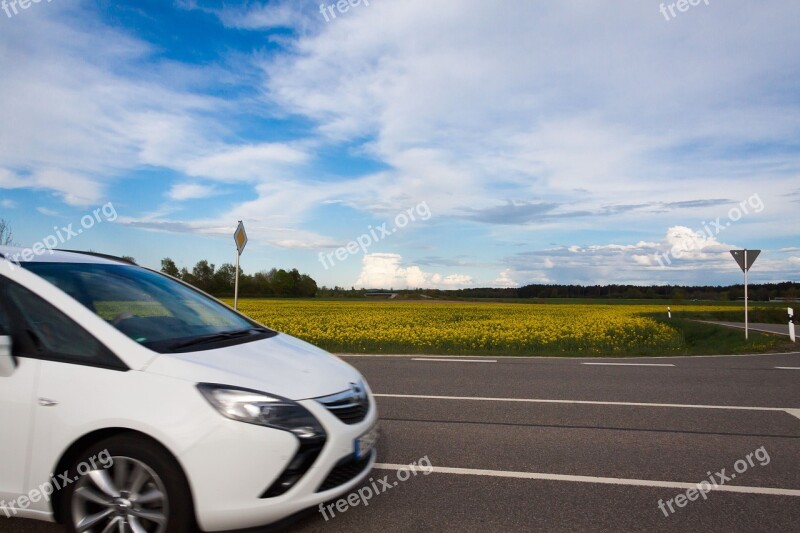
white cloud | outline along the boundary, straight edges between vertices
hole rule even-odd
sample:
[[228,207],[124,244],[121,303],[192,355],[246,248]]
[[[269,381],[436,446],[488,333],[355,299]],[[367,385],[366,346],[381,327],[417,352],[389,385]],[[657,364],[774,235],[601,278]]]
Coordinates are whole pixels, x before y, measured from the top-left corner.
[[76,206],[88,206],[100,202],[104,195],[104,187],[96,181],[86,176],[59,169],[48,169],[37,170],[31,177],[34,187],[53,191],[57,196],[61,197],[66,204]]
[[43,207],[37,207],[36,210],[40,213],[46,216],[55,217],[60,215],[57,211]]
[[[250,242],[249,246],[268,245],[284,249],[317,250],[334,247],[337,243],[330,238],[311,231],[287,227],[281,227],[265,225],[260,219],[243,218]],[[159,232],[182,233],[192,233],[202,235],[227,237],[232,236],[235,230],[235,217],[228,216],[215,219],[199,220],[188,222],[166,219],[158,212],[152,217],[137,217],[120,216],[116,222],[150,231]]]
[[668,229],[665,241],[667,252],[673,257],[684,260],[695,261],[701,261],[716,258],[722,253],[729,251],[733,246],[719,242],[715,236],[711,236],[703,231],[695,231],[687,227],[680,226],[676,226]]
[[191,176],[199,176],[233,181],[242,180],[266,180],[274,177],[274,171],[282,165],[291,165],[300,164],[308,160],[308,155],[300,149],[281,143],[265,144],[229,147],[211,155],[200,157],[188,162],[185,167],[186,173]]
[[[258,3],[252,4],[248,3],[243,7],[238,7],[225,6],[220,9],[207,8],[200,6],[194,0],[179,0],[178,5],[185,9],[198,9],[216,15],[226,27],[250,30],[267,30],[279,28],[301,28],[313,24],[314,20],[310,18],[313,10],[304,9],[308,4],[304,5],[296,0],[273,0],[265,4]],[[316,3],[311,5],[316,8]]]
[[4,199],[0,200],[0,207],[2,207],[5,209],[12,209],[16,207],[16,203],[13,201],[9,199]]
[[[800,136],[800,110],[790,97],[766,100],[750,96],[773,92],[775,65],[784,66],[788,79],[780,83],[788,91],[798,79],[797,62],[782,51],[800,47],[800,38],[789,22],[800,16],[800,7],[770,1],[754,11],[742,5],[726,6],[724,18],[708,10],[671,25],[647,4],[561,1],[546,8],[526,2],[502,9],[477,1],[441,0],[433,10],[427,0],[375,3],[297,39],[292,54],[264,61],[265,84],[270,100],[317,123],[321,137],[332,142],[365,139],[364,151],[388,165],[390,170],[371,176],[364,187],[342,186],[360,206],[390,205],[405,197],[423,197],[440,216],[450,216],[466,206],[480,210],[508,200],[569,202],[574,211],[592,211],[623,198],[630,203],[673,202],[719,197],[720,190],[733,199],[746,198],[756,189],[750,176],[758,174],[774,196],[795,188],[800,166],[796,152],[786,148],[764,156],[741,150],[742,145],[769,143]],[[653,224],[674,206],[656,212],[616,215],[620,224]],[[788,215],[791,203],[772,202],[772,213]],[[551,221],[551,226],[574,227],[574,217]],[[715,211],[697,206],[698,217],[709,216]],[[745,49],[742,55],[730,55],[730,49]],[[781,228],[778,215],[772,225]]]
[[[206,86],[213,79],[223,78],[216,67],[192,67],[160,60],[149,44],[131,37],[122,30],[104,25],[89,6],[69,3],[54,5],[15,18],[14,24],[5,24],[0,39],[0,72],[0,94],[12,95],[0,109],[0,124],[15,126],[0,128],[0,188],[22,187],[51,191],[68,204],[85,206],[99,201],[110,184],[145,165],[183,171],[183,165],[209,152],[221,143],[216,137],[230,134],[215,118],[230,104],[191,88]],[[21,42],[27,43],[23,48],[13,45]]]
[[355,286],[361,288],[411,289],[422,288],[455,289],[471,286],[474,282],[473,277],[463,274],[445,274],[424,272],[417,266],[402,266],[402,258],[399,254],[381,253],[364,255],[362,262],[362,269]]
[[[641,267],[657,269],[705,269],[711,263],[723,265],[727,252],[736,246],[722,243],[714,236],[701,231],[696,232],[686,226],[674,226],[667,229],[665,236],[661,242],[652,242],[640,241],[635,244],[614,244],[582,246],[574,245],[562,249],[560,266],[576,266],[581,263],[588,267],[592,265],[599,267],[605,265],[627,269],[633,266],[637,269]],[[543,261],[553,263],[548,256]],[[733,265],[724,264],[725,267],[733,268]],[[547,251],[553,253],[558,251]]]
[[66,204],[74,206],[87,206],[98,203],[103,196],[103,185],[83,175],[55,168],[47,168],[39,169],[30,174],[23,177],[0,167],[0,188],[13,189],[22,189],[45,190],[62,199]]
[[[515,278],[525,283],[554,283],[541,275],[541,269],[554,262],[558,264],[559,282],[589,285],[611,283],[656,284],[714,284],[734,282],[741,272],[728,251],[743,247],[723,242],[716,236],[682,226],[675,226],[667,229],[662,240],[658,242],[640,241],[636,244],[574,245],[540,251],[521,253],[505,261],[515,273]],[[764,250],[752,272],[756,279],[763,281],[779,281],[796,278],[799,257],[781,257],[782,251]]]
[[504,269],[500,274],[498,278],[493,281],[493,286],[498,287],[506,288],[510,288],[517,287],[519,284],[512,279],[512,269]]
[[216,192],[216,188],[212,186],[195,183],[183,183],[173,185],[171,189],[167,192],[168,197],[174,200],[179,201],[204,198],[214,195]]
[[23,188],[27,186],[27,182],[9,170],[0,167],[0,188],[8,189]]

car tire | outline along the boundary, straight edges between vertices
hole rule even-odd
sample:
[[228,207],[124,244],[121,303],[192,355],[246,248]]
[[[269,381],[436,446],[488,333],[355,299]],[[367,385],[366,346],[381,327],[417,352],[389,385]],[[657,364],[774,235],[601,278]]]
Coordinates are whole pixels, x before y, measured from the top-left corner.
[[[121,435],[106,439],[91,446],[78,456],[69,469],[68,479],[73,480],[64,490],[60,503],[64,524],[68,532],[98,533],[105,531],[161,533],[190,533],[197,530],[190,491],[186,477],[174,458],[161,447],[149,439],[135,435]],[[95,523],[87,528],[89,522]]]

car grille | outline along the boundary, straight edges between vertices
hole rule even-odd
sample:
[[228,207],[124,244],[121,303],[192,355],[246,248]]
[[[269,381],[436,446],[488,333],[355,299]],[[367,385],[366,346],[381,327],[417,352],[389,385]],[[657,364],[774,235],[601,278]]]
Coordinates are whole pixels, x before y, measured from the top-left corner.
[[351,389],[337,394],[315,399],[325,407],[340,420],[346,424],[352,425],[359,423],[364,420],[368,413],[370,406],[369,399],[363,385],[359,384],[351,384]]
[[358,460],[352,457],[349,457],[339,462],[331,471],[316,492],[323,492],[334,488],[344,484],[354,479],[367,468],[374,453],[374,451],[363,458]]

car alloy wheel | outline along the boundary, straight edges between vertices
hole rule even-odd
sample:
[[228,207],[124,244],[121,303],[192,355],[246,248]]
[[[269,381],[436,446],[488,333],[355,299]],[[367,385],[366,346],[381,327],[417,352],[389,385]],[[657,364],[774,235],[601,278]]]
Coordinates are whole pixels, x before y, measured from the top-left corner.
[[169,501],[166,488],[159,476],[146,464],[130,457],[112,456],[113,463],[108,469],[102,468],[94,469],[79,478],[77,485],[72,495],[72,524],[77,532],[165,533],[169,515]]

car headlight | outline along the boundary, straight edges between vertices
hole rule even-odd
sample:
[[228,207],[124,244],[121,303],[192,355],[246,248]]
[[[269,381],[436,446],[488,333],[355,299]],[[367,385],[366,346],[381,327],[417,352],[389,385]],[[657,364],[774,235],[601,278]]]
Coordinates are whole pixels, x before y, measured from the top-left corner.
[[230,419],[252,424],[269,427],[291,432],[299,438],[304,440],[325,437],[326,433],[315,417],[305,407],[294,401],[257,391],[222,385],[200,383],[196,385],[198,389],[209,402],[213,406],[224,416]]

